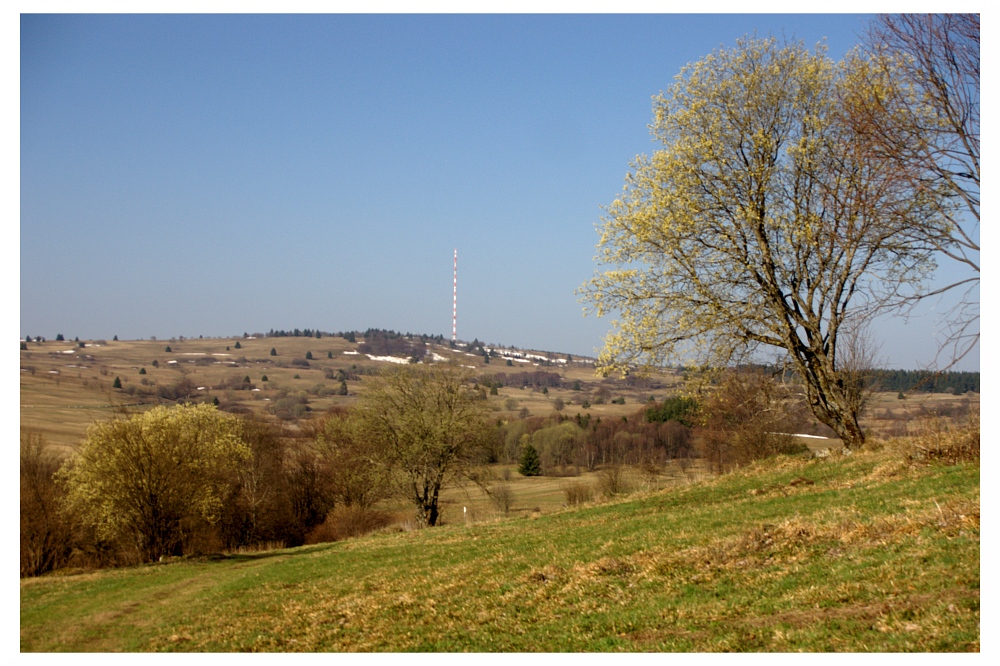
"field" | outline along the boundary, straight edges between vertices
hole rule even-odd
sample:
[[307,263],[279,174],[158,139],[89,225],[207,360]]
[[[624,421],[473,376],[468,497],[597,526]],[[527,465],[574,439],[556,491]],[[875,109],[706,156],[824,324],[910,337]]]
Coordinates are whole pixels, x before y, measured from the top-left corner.
[[[140,408],[160,402],[155,390],[175,386],[184,379],[192,383],[196,400],[219,399],[221,408],[266,412],[281,395],[306,394],[311,413],[320,413],[335,405],[350,405],[363,390],[366,375],[391,364],[372,360],[356,352],[359,345],[337,337],[250,338],[118,341],[85,342],[84,349],[74,342],[32,342],[20,354],[21,424],[41,432],[48,442],[70,449],[77,445],[92,421],[110,416],[118,407]],[[565,415],[590,412],[595,418],[635,413],[652,395],[662,400],[681,380],[667,374],[654,379],[656,389],[632,388],[617,380],[595,378],[592,360],[547,365],[519,362],[507,367],[502,359],[495,358],[487,365],[481,357],[450,349],[447,345],[431,345],[429,351],[471,367],[477,375],[501,372],[509,374],[537,371],[558,372],[568,384],[579,380],[582,390],[550,389],[546,392],[504,386],[489,400],[498,417],[517,418],[525,409],[532,415],[546,416],[554,412],[556,399],[563,399]],[[338,389],[340,382],[327,377],[327,370],[351,371],[352,365],[358,377],[347,379],[348,395],[319,395],[319,388]],[[604,387],[611,398],[583,409],[581,402]],[[307,367],[293,365],[291,361],[304,362],[307,352],[314,356]],[[116,377],[120,379],[122,389],[112,389]],[[625,404],[611,404],[614,398],[625,398]],[[226,383],[239,388],[212,389]],[[553,358],[566,359],[565,354],[550,354]],[[250,377],[250,382],[245,389],[243,379]],[[269,355],[273,347],[278,355]]]
[[288,550],[186,559],[126,569],[48,576],[20,581],[20,645],[22,651],[772,651],[978,651],[980,638],[979,463],[929,463],[915,459],[906,443],[891,442],[883,448],[810,460],[801,457],[772,459],[728,475],[545,514],[530,511],[504,520],[458,522],[432,529],[384,532],[363,538]]
[[[390,364],[355,353],[359,345],[337,337],[277,337],[118,341],[86,341],[83,349],[74,342],[32,342],[20,354],[20,391],[21,425],[42,433],[46,440],[69,451],[76,447],[91,422],[111,416],[117,408],[139,409],[167,401],[156,396],[157,389],[175,387],[182,380],[192,384],[194,400],[219,399],[222,409],[268,412],[282,395],[305,395],[312,415],[336,405],[350,405],[364,389],[366,376]],[[488,400],[499,418],[514,419],[524,414],[547,416],[556,412],[556,399],[564,401],[563,414],[589,413],[595,417],[626,416],[638,410],[652,397],[661,400],[683,388],[683,378],[669,372],[652,377],[646,385],[631,387],[613,378],[602,379],[594,375],[593,359],[574,358],[571,362],[550,364],[516,363],[507,367],[501,358],[485,364],[483,358],[443,345],[430,345],[428,351],[468,366],[478,375],[502,372],[508,375],[539,370],[561,374],[562,388],[550,388],[546,394],[538,390],[504,387]],[[979,394],[960,395],[915,393],[900,401],[895,393],[877,393],[865,423],[876,434],[902,435],[928,419],[979,411]],[[328,371],[350,371],[353,367],[358,377],[347,379],[348,396],[324,395],[339,387],[339,381],[328,377]],[[307,352],[314,356],[307,367],[293,365],[291,361],[304,362]],[[607,398],[599,405],[595,396],[603,390]],[[823,442],[808,442],[815,448],[830,446]],[[565,359],[567,355],[551,353],[552,359]],[[813,432],[823,432],[823,427],[814,422]],[[116,376],[123,389],[112,389]],[[240,388],[212,389],[223,384]],[[581,390],[568,388],[578,381]],[[624,404],[613,404],[613,399],[624,399]]]

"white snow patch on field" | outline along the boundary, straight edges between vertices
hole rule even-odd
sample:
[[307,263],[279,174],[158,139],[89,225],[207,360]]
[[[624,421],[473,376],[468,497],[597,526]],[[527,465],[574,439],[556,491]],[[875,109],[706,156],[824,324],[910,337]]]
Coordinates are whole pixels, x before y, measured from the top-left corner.
[[230,356],[233,354],[227,353],[212,353],[213,356]]
[[359,352],[355,351],[344,351],[343,354],[352,355],[359,355]]
[[204,390],[207,388],[203,386],[199,386],[201,387],[197,387],[197,390]]
[[431,353],[431,359],[436,362],[447,361],[448,359],[436,353],[432,352]]
[[179,355],[202,356],[206,355],[206,353],[202,352],[186,352],[184,353],[179,353]]
[[176,364],[179,362],[175,360],[171,360],[167,362],[169,363],[167,364]]
[[388,356],[374,356],[370,354],[365,354],[370,360],[387,362],[399,364],[408,364],[410,359]]

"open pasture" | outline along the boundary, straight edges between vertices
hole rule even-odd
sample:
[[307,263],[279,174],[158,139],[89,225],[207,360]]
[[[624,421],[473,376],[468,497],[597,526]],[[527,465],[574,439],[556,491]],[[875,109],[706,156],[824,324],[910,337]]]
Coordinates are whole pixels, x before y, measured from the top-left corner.
[[[116,409],[138,409],[171,401],[181,392],[197,402],[218,399],[220,408],[236,412],[274,413],[275,401],[288,396],[304,398],[309,410],[296,416],[308,418],[336,406],[347,406],[364,390],[365,378],[391,364],[386,361],[372,360],[357,351],[360,345],[338,337],[237,337],[157,340],[87,341],[84,347],[73,341],[30,342],[20,353],[21,424],[41,433],[51,443],[67,449],[77,445],[91,422],[112,415]],[[531,388],[503,387],[488,399],[498,418],[518,418],[523,415],[548,416],[557,411],[558,399],[563,402],[562,414],[590,413],[595,417],[625,416],[634,412],[653,395],[662,400],[680,380],[668,374],[655,379],[655,389],[626,386],[624,382],[596,377],[593,364],[579,361],[549,365],[517,362],[508,367],[502,357],[485,364],[483,357],[444,345],[429,345],[429,352],[467,366],[479,377],[493,372],[511,375],[542,370],[560,374],[563,388],[547,388],[547,393]],[[348,396],[339,395],[338,370],[345,373]],[[123,388],[112,388],[117,377]],[[623,397],[625,404],[611,403]],[[570,388],[578,381],[580,390]]]

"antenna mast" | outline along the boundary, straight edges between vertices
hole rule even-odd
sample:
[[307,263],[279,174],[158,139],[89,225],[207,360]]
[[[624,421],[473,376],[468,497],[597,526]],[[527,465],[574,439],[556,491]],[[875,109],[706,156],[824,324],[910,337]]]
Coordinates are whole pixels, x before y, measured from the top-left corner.
[[457,247],[454,251],[454,267],[453,290],[453,322],[452,341],[456,341],[457,337]]

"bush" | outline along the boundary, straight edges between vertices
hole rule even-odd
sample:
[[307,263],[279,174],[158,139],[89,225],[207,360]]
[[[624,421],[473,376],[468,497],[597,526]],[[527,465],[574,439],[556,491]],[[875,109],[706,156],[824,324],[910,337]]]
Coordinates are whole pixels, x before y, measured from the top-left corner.
[[270,351],[270,356],[277,356],[277,354],[276,349],[272,347]]
[[65,563],[70,554],[71,534],[70,524],[59,510],[63,495],[62,488],[55,483],[55,474],[62,462],[50,450],[40,434],[22,428],[20,435],[20,577],[37,576],[57,568]]
[[112,388],[116,389],[120,389],[122,388],[122,384],[120,379],[117,375],[112,385]]
[[609,497],[627,493],[629,489],[628,480],[626,474],[626,469],[623,465],[613,464],[604,468],[599,472],[598,479],[598,486],[602,494]]
[[808,448],[786,433],[796,433],[804,422],[803,407],[788,395],[786,389],[764,374],[755,372],[733,371],[725,374],[719,382],[718,389],[705,400],[701,410],[702,428],[699,447],[702,454],[717,472],[773,455],[806,452]]
[[562,485],[562,490],[568,506],[575,506],[593,500],[594,490],[591,484],[584,482],[570,482]]
[[510,485],[506,483],[498,483],[492,487],[489,493],[491,503],[504,515],[508,514],[513,504],[514,496],[513,491]]
[[312,530],[305,536],[305,544],[311,544],[332,542],[350,538],[360,537],[388,526],[392,523],[392,516],[384,511],[356,506],[338,506],[330,512],[323,523]]
[[135,416],[114,418],[93,425],[74,456],[58,474],[67,488],[67,504],[75,519],[94,531],[98,539],[132,552],[142,561],[152,561],[164,555],[180,555],[202,527],[218,522],[223,503],[224,480],[249,453],[240,436],[240,424],[235,418],[222,414],[209,404],[157,407]]

